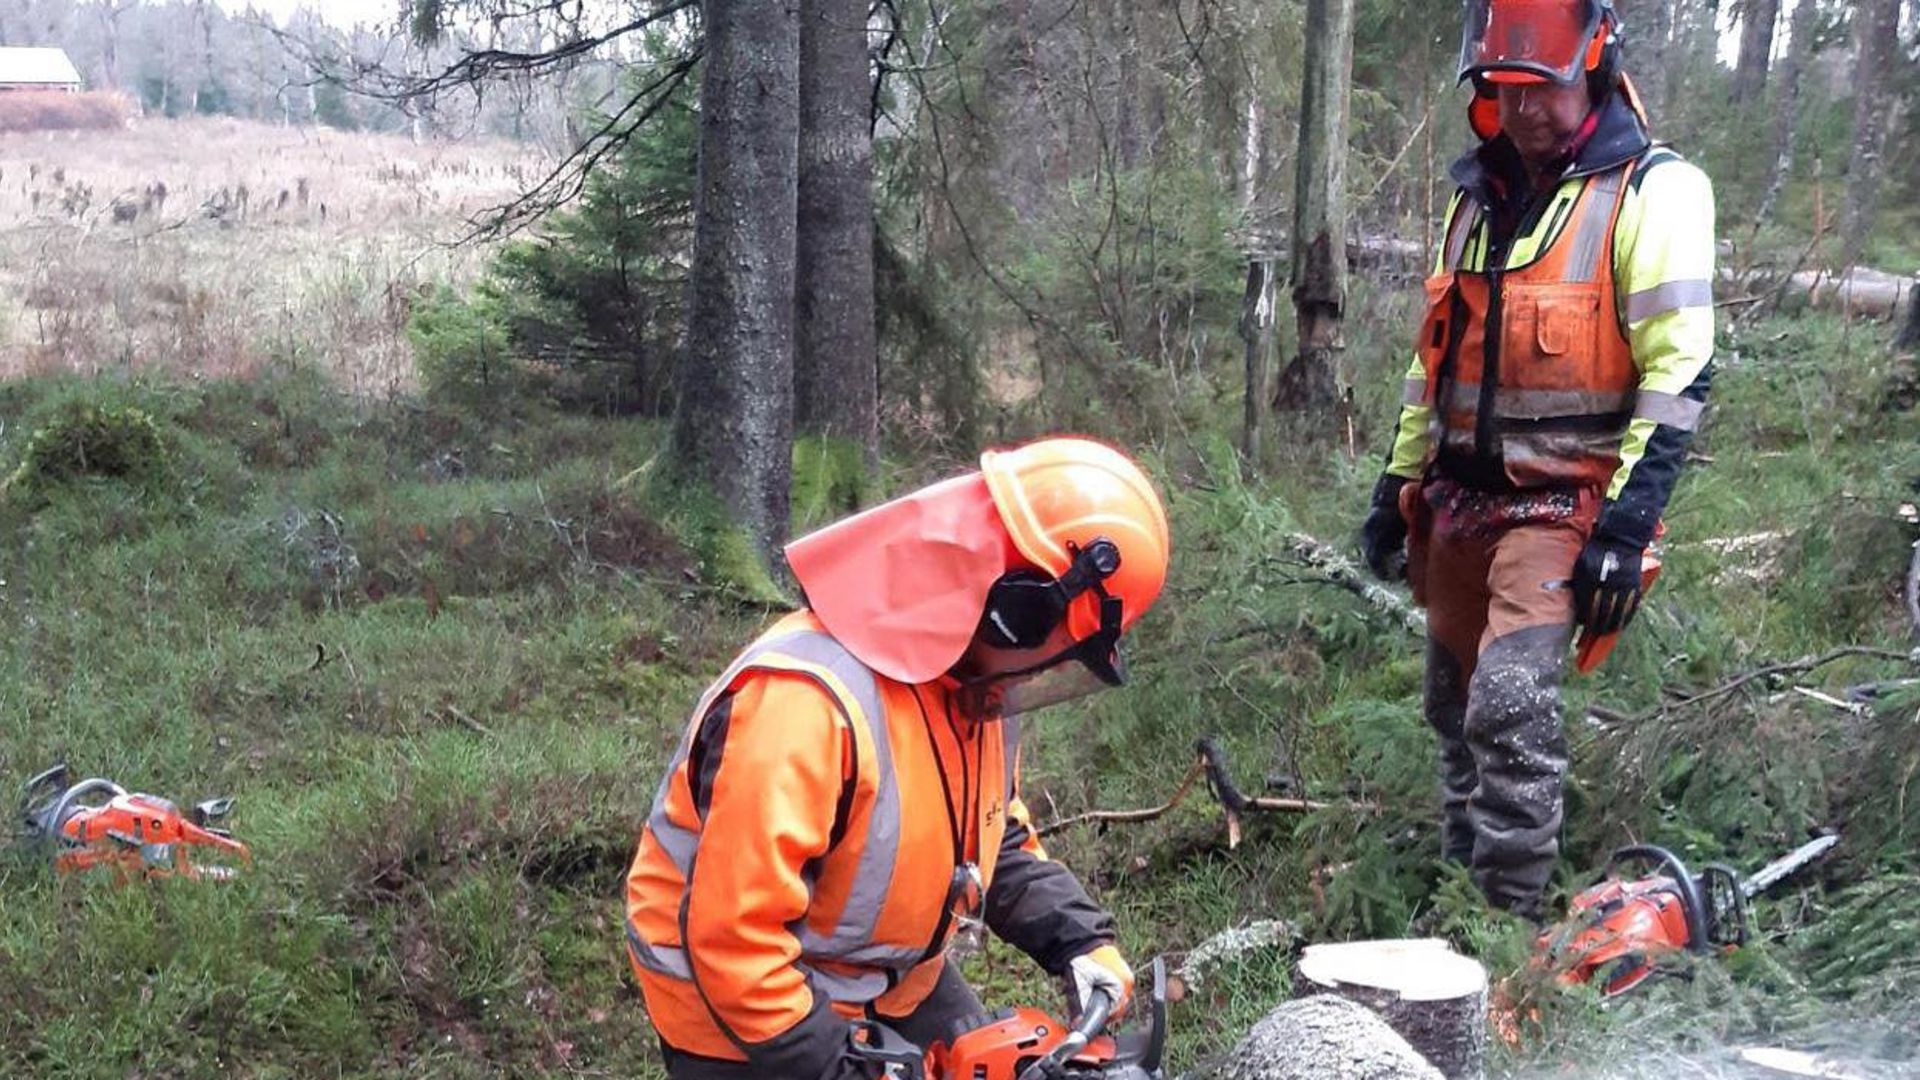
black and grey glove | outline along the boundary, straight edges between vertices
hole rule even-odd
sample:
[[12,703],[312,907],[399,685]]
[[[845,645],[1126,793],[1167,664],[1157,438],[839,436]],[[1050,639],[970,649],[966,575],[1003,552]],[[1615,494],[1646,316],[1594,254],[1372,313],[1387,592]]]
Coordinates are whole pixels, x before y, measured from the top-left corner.
[[1642,545],[1596,530],[1581,552],[1573,568],[1572,583],[1575,622],[1596,635],[1604,636],[1622,631],[1636,614],[1642,597]]
[[1404,577],[1406,572],[1405,544],[1409,528],[1399,508],[1399,492],[1411,480],[1384,472],[1377,481],[1373,492],[1370,509],[1361,527],[1360,540],[1364,559],[1374,574],[1382,580],[1396,580]]

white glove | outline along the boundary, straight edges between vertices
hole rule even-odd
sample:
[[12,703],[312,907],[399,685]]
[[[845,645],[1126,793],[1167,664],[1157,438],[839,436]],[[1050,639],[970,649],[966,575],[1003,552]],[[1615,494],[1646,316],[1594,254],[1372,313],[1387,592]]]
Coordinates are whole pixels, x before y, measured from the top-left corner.
[[1069,972],[1076,1014],[1082,1012],[1093,991],[1100,990],[1109,995],[1114,1004],[1110,1014],[1116,1018],[1123,1014],[1131,998],[1135,980],[1131,969],[1115,945],[1103,945],[1070,961]]

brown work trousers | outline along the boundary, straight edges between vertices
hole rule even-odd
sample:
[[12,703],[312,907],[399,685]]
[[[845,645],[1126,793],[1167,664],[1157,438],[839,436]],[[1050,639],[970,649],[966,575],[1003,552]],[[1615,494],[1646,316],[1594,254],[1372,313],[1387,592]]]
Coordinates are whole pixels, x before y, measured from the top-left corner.
[[1571,572],[1600,508],[1600,492],[1589,490],[1486,492],[1443,479],[1429,482],[1420,493],[1409,539],[1409,575],[1416,601],[1427,609],[1429,634],[1424,689],[1426,719],[1439,736],[1443,800],[1442,857],[1468,865],[1473,879],[1493,904],[1527,917],[1536,917],[1557,857],[1567,756],[1560,692],[1572,630]]

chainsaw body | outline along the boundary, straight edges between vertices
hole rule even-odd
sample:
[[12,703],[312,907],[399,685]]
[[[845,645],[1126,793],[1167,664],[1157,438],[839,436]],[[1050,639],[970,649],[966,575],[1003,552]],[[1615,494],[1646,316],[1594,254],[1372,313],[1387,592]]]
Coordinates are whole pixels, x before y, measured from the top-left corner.
[[[1730,950],[1746,943],[1748,936],[1748,898],[1824,853],[1839,839],[1827,836],[1790,853],[1744,883],[1730,867],[1711,863],[1695,876],[1673,852],[1649,844],[1622,848],[1610,858],[1604,878],[1572,898],[1568,919],[1539,938],[1539,954],[1563,985],[1597,983],[1606,997],[1632,990],[1655,972],[1661,960],[1682,952],[1699,954]],[[1630,880],[1619,877],[1615,871],[1629,863],[1652,863],[1657,869],[1652,875]]]
[[[112,868],[120,880],[175,876],[197,879],[225,880],[235,874],[239,865],[252,862],[248,847],[211,823],[230,813],[232,799],[206,800],[184,814],[173,802],[157,796],[130,792],[114,782],[95,778],[72,784],[64,764],[41,774],[28,783],[21,807],[28,836],[50,847],[54,866],[59,873],[81,872],[103,866]],[[195,860],[194,851],[216,855],[216,861]]]
[[959,1021],[953,1036],[937,1041],[923,1053],[877,1023],[862,1025],[864,1042],[855,1042],[859,1055],[886,1066],[885,1075],[906,1080],[1162,1080],[1161,1059],[1165,1043],[1165,980],[1163,963],[1154,961],[1152,992],[1135,1005],[1144,1011],[1144,1025],[1131,1031],[1103,1033],[1111,1002],[1098,993],[1076,1024],[1068,1024],[1034,1007],[1012,1008]]

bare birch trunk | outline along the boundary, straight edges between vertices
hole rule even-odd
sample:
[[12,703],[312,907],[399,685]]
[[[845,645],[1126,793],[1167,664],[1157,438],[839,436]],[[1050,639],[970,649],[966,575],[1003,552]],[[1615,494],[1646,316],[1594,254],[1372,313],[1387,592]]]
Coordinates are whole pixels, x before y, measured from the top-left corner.
[[877,467],[877,373],[873,251],[872,161],[865,0],[800,0],[800,62],[797,269],[795,301],[795,419],[797,429],[857,445],[870,468]]
[[689,278],[686,336],[679,365],[674,450],[682,474],[706,481],[770,566],[788,529],[791,450],[799,66],[798,1],[705,0],[706,66],[702,85],[694,250]]
[[1274,401],[1277,409],[1305,414],[1311,426],[1327,432],[1334,428],[1333,410],[1339,399],[1335,364],[1343,346],[1343,320],[1347,278],[1345,177],[1348,110],[1353,52],[1353,0],[1308,0],[1291,272],[1299,351],[1280,378]]

